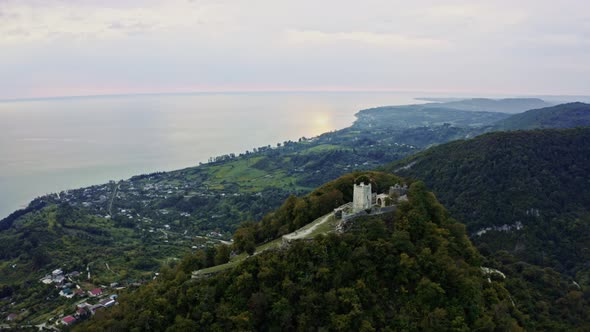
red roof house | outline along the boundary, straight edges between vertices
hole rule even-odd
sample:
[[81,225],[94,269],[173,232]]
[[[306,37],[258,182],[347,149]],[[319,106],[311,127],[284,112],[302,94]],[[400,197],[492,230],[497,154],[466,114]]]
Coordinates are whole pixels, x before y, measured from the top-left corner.
[[86,308],[78,308],[76,311],[76,312],[79,317],[83,317],[89,314],[88,313],[88,312]]
[[102,290],[101,288],[98,288],[88,291],[89,295],[94,297],[98,296],[102,294]]
[[72,325],[76,320],[77,319],[70,315],[65,317],[62,320],[63,324],[68,325]]

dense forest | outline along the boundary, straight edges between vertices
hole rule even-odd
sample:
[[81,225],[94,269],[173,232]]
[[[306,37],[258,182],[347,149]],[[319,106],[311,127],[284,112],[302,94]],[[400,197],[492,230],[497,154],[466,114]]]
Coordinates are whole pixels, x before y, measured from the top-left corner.
[[579,283],[590,285],[589,263],[590,259],[590,176],[590,128],[504,132],[487,134],[472,140],[457,141],[435,147],[385,168],[411,178],[423,180],[458,219],[466,224],[475,242],[488,251],[506,250],[530,263],[551,267],[576,277]]
[[350,331],[399,330],[461,331],[474,330],[517,330],[528,324],[527,319],[511,301],[509,293],[500,281],[488,281],[480,269],[481,257],[468,240],[463,226],[452,219],[421,182],[410,185],[409,202],[402,203],[396,212],[378,217],[365,217],[354,221],[354,225],[345,233],[321,235],[312,241],[296,241],[286,248],[262,253],[248,259],[235,268],[212,277],[197,280],[189,279],[190,263],[162,268],[160,279],[121,300],[121,305],[76,328],[81,331],[118,330],[165,330],[169,331],[204,330],[298,330],[303,331],[326,330]]
[[493,125],[492,131],[507,130],[515,130],[519,129],[523,130],[553,128],[570,128],[582,126],[590,126],[590,104],[578,102],[574,103],[565,104],[539,109],[535,109],[514,115],[509,118],[499,121]]

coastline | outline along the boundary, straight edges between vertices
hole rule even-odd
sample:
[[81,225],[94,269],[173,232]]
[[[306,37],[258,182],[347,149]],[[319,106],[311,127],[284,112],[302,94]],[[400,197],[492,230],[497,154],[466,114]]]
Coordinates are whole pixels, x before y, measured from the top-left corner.
[[[99,155],[98,163],[84,161],[78,166],[75,154],[103,143],[97,139],[81,147],[75,147],[74,162],[68,162],[65,155],[65,167],[58,163],[62,160],[52,163],[40,158],[44,152],[41,147],[56,151],[76,145],[79,139],[60,139],[59,134],[48,133],[45,140],[26,138],[32,152],[28,157],[31,161],[37,159],[38,168],[24,171],[16,165],[12,171],[4,169],[0,180],[3,190],[0,194],[0,200],[5,206],[0,206],[0,218],[4,218],[16,210],[26,207],[35,198],[73,189],[86,187],[114,180],[118,181],[138,175],[159,172],[170,172],[193,167],[205,162],[209,157],[229,153],[243,153],[258,146],[275,146],[280,142],[299,139],[313,133],[314,137],[327,132],[349,128],[357,121],[357,114],[367,107],[355,107],[337,99],[351,99],[351,105],[371,106],[407,104],[408,100],[415,101],[412,96],[382,95],[378,93],[364,94],[365,98],[376,101],[360,103],[357,99],[361,94],[354,95],[333,93],[325,94],[304,94],[303,97],[314,96],[309,102],[298,94],[289,93],[252,95],[248,94],[205,94],[205,101],[214,101],[217,109],[224,113],[223,117],[239,117],[234,123],[228,123],[236,129],[223,131],[222,127],[206,133],[207,137],[200,138],[190,144],[185,136],[192,135],[182,118],[188,116],[190,120],[195,120],[194,114],[187,111],[175,112],[177,117],[169,128],[161,127],[173,139],[165,144],[157,141],[158,137],[151,139],[159,150],[128,161],[124,160],[137,149],[140,142],[118,149],[113,157],[104,153],[111,148],[105,143],[105,147],[99,147],[92,157]],[[43,101],[19,102],[21,106],[35,105],[23,110],[28,113],[55,112],[67,121],[67,116],[77,116],[75,112],[88,103],[99,110],[91,110],[94,115],[99,114],[101,104],[114,101],[107,97],[85,99],[81,97],[67,100],[67,106],[73,110],[62,111],[60,100],[52,100],[49,110],[38,111],[39,105],[46,106]],[[249,131],[240,122],[254,121],[242,114],[244,110],[255,113],[252,118],[261,122],[253,131],[261,134],[267,127],[271,133],[265,133],[252,144],[240,137]],[[125,101],[133,106],[161,102],[158,95],[119,97],[114,98],[115,103]],[[270,111],[259,111],[256,107],[264,102],[266,97],[270,99]],[[157,118],[170,110],[151,109],[149,114]],[[239,101],[243,99],[256,102],[241,109]],[[138,112],[132,109],[127,116],[133,122]],[[183,96],[179,98],[200,99],[204,94]],[[301,112],[305,119],[296,122],[288,117],[299,116]],[[165,101],[173,105],[176,95],[165,97]],[[295,114],[280,110],[286,103]],[[125,136],[114,131],[115,138],[125,141]],[[8,137],[18,144],[24,142],[23,138]],[[272,120],[272,115],[277,109],[280,113]],[[107,115],[116,118],[112,111],[107,111]],[[5,102],[0,108],[5,107],[12,104]],[[390,103],[377,101],[391,99]],[[202,141],[216,143],[203,145]],[[100,106],[93,105],[98,99]],[[205,120],[217,121],[210,117]],[[181,138],[174,141],[175,135]],[[116,142],[112,145],[124,145]],[[105,126],[112,125],[105,122]]]

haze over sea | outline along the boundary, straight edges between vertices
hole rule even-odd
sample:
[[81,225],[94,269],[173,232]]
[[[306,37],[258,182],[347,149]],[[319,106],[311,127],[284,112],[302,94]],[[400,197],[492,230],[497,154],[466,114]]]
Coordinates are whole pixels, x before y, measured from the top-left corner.
[[413,99],[425,94],[391,93],[323,93],[231,93],[172,95],[148,95],[85,97],[0,102],[0,219],[25,205],[34,198],[44,194],[122,179],[141,174],[178,169],[197,165],[210,157],[230,153],[241,153],[252,148],[315,135],[349,126],[354,120],[354,114],[361,109],[378,106],[421,103]]

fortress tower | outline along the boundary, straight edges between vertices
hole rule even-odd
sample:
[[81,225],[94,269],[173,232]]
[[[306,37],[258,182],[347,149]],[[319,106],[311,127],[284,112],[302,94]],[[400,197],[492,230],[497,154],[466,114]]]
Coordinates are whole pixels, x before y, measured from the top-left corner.
[[371,208],[372,196],[371,184],[366,184],[363,182],[358,185],[354,184],[353,195],[353,213],[354,213]]

